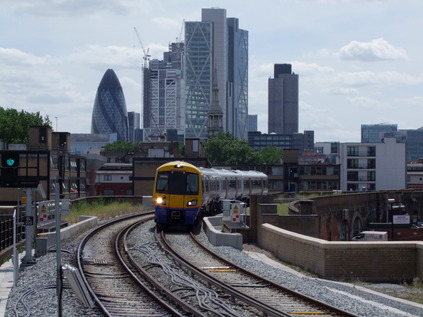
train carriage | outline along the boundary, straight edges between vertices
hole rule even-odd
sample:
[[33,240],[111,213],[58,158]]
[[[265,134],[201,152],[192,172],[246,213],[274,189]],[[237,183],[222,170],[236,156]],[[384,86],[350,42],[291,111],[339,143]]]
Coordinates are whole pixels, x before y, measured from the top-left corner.
[[157,169],[153,193],[153,203],[155,207],[155,220],[158,225],[179,225],[190,226],[194,224],[201,213],[212,211],[214,212],[218,211],[219,203],[221,199],[239,199],[246,200],[249,195],[264,193],[267,191],[267,176],[261,172],[253,171],[237,171],[221,169],[211,169],[199,167],[198,168],[191,164],[180,161],[165,163]]

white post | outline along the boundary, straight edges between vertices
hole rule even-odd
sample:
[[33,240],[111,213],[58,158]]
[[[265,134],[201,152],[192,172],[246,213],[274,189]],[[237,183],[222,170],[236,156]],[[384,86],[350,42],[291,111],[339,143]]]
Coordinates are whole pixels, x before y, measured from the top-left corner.
[[25,188],[24,190],[26,193],[26,201],[25,224],[25,242],[26,252],[24,258],[22,259],[22,263],[28,265],[34,264],[35,262],[32,252],[33,245],[34,227],[34,216],[32,210],[32,188]]
[[14,209],[13,216],[13,256],[14,274],[13,285],[15,288],[17,284],[18,274],[18,270],[19,266],[18,261],[18,256],[16,244],[16,238],[17,232],[16,228],[17,224],[17,211],[18,205],[17,208]]
[[55,209],[56,231],[56,255],[57,263],[56,284],[56,288],[58,299],[58,316],[61,317],[62,315],[62,299],[61,301],[62,293],[62,281],[61,258],[61,246],[60,225],[61,219],[60,206],[60,202],[59,198],[60,193],[59,182],[55,181]]

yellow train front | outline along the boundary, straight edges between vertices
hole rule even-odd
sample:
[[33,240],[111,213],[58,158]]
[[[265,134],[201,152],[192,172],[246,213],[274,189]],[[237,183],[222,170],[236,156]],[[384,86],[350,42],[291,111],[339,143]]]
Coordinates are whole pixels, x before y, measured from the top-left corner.
[[202,205],[202,188],[201,173],[199,169],[189,163],[176,161],[164,164],[157,169],[156,174],[153,195],[153,203],[155,207],[155,220],[158,225],[183,225],[190,226],[194,224]]

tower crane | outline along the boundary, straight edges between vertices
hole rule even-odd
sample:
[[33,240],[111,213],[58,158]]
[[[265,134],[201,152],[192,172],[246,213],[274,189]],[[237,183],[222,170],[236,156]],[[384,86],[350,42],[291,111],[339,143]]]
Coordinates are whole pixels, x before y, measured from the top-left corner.
[[148,63],[150,59],[151,55],[149,55],[149,48],[147,48],[147,52],[145,49],[142,43],[141,39],[137,30],[135,26],[134,28],[135,32],[140,44],[144,54],[143,60],[144,58],[144,68],[146,68],[148,67]]

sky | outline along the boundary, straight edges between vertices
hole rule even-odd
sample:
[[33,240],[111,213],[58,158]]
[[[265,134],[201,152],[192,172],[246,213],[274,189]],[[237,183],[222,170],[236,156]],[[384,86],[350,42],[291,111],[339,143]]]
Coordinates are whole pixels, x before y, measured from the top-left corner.
[[[249,31],[249,114],[258,114],[258,130],[267,134],[267,97],[268,78],[273,77],[273,66],[277,63],[290,63],[294,73],[299,74],[299,132],[314,130],[316,142],[360,142],[360,124],[398,124],[398,129],[417,129],[423,126],[421,114],[423,109],[423,44],[421,32],[423,28],[423,1],[419,0],[219,0],[213,1],[199,0],[0,0],[0,106],[39,114],[50,117],[54,131],[76,133],[90,133],[92,111],[98,85],[107,69],[113,68],[122,86],[128,111],[142,112],[142,79],[141,68],[145,49],[154,58],[161,59],[169,44],[183,38],[183,21],[201,21],[201,9],[215,7],[227,9],[227,17],[239,18],[239,28]],[[134,27],[138,31],[142,44],[138,40]]]

